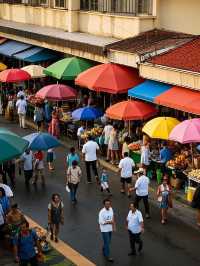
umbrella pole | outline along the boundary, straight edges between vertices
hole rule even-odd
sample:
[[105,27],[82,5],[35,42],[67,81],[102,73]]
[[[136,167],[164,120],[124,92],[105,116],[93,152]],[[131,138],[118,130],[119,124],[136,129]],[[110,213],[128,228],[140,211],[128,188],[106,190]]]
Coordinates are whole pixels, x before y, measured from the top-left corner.
[[131,121],[129,119],[128,124],[129,138],[131,135]]
[[104,110],[106,106],[106,101],[105,92],[104,94]]
[[86,122],[86,131],[87,129],[87,120]]
[[192,168],[194,168],[194,157],[193,148],[193,144],[191,142],[190,146],[191,150],[192,162]]

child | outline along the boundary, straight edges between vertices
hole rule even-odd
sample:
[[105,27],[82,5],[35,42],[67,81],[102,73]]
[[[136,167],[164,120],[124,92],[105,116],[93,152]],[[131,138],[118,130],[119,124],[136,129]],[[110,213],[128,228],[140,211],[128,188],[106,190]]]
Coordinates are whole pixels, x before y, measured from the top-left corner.
[[105,189],[111,196],[110,188],[109,190],[108,178],[108,174],[105,168],[103,168],[102,173],[100,180],[101,186],[101,191],[103,192]]

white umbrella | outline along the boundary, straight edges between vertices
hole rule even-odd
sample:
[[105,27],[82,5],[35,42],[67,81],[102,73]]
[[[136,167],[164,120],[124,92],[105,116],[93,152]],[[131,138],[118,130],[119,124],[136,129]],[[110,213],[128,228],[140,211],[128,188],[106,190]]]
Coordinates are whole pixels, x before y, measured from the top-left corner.
[[30,74],[32,78],[41,78],[46,76],[43,72],[44,69],[45,68],[39,65],[28,65],[28,66],[21,68]]

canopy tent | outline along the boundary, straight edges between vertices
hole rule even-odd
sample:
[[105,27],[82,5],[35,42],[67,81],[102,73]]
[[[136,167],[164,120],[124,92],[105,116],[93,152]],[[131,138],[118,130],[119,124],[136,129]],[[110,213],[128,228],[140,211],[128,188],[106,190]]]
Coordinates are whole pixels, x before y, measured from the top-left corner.
[[155,98],[156,97],[168,90],[173,86],[155,81],[147,80],[133,88],[128,91],[128,96],[142,100],[148,101],[153,103]]
[[10,40],[8,41],[7,41],[0,45],[0,54],[7,56],[13,56],[15,54],[25,50],[33,46],[30,44],[28,44],[20,42]]
[[19,52],[21,53],[17,53],[13,56],[17,59],[32,63],[40,62],[49,60],[53,60],[57,58],[58,58],[58,56],[55,52],[48,49],[47,49],[40,47],[33,47],[25,51]]
[[156,97],[154,102],[160,105],[161,105],[172,108],[191,113],[200,115],[200,92],[181,87],[177,87],[175,86],[163,93],[157,97]]

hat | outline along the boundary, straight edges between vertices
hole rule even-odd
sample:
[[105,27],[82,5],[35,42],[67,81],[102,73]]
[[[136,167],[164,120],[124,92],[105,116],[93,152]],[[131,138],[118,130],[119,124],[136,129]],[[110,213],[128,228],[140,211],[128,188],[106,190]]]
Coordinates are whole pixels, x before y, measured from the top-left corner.
[[140,168],[136,171],[133,172],[135,173],[133,174],[144,173],[144,169],[142,168]]

